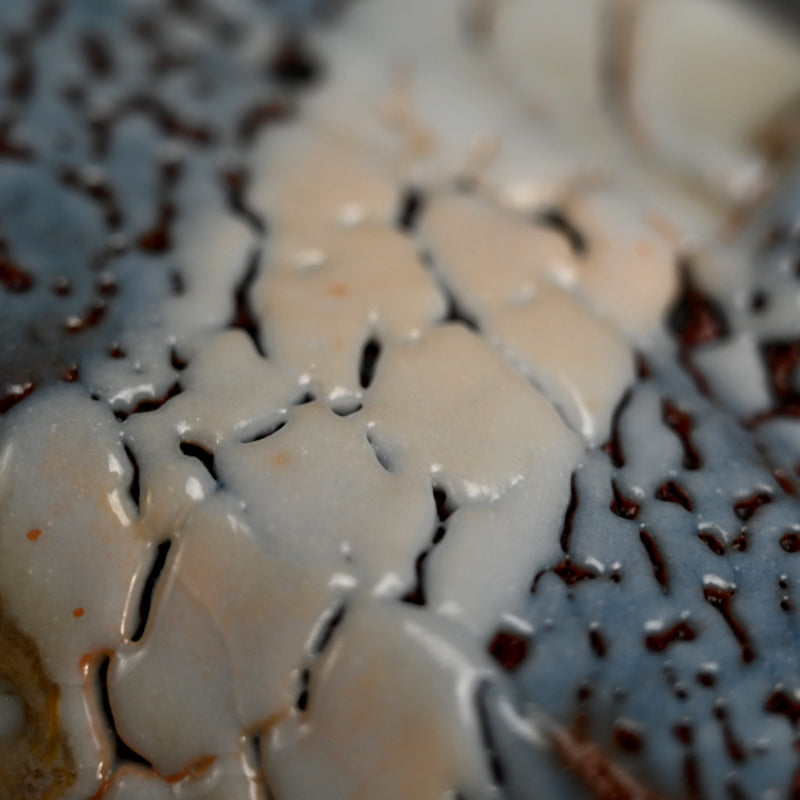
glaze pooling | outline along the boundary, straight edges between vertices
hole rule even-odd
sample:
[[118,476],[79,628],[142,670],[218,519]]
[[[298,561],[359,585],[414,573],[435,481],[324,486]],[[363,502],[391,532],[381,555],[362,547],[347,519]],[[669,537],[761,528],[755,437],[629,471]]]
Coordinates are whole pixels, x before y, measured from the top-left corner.
[[[282,27],[337,4],[283,3],[278,23],[254,3],[80,2],[0,7],[7,92],[3,99],[0,268],[0,640],[0,733],[20,757],[0,762],[1,789],[37,778],[39,797],[181,800],[319,796],[349,798],[769,797],[796,783],[792,730],[798,719],[795,652],[798,457],[797,180],[731,238],[718,235],[748,173],[766,179],[775,167],[740,137],[738,116],[712,175],[690,180],[669,138],[682,113],[659,60],[635,74],[659,112],[642,111],[657,148],[621,136],[604,107],[592,59],[603,53],[604,5],[393,2],[354,3],[328,31]],[[643,38],[663,53],[672,45],[652,19],[692,11],[648,0]],[[800,83],[794,59],[777,54],[775,103]],[[706,131],[687,130],[680,151],[700,159]]]

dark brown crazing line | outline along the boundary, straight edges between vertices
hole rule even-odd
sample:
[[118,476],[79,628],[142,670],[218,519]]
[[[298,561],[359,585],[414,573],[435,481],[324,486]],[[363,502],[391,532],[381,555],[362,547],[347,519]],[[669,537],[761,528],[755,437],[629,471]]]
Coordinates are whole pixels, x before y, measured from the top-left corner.
[[130,114],[142,114],[152,120],[160,129],[165,136],[183,140],[191,144],[207,147],[213,144],[217,138],[215,131],[203,123],[191,121],[180,116],[165,103],[155,96],[144,92],[130,95],[117,111],[117,118]]
[[506,775],[489,719],[489,695],[491,688],[489,682],[484,680],[478,686],[474,695],[475,710],[478,723],[478,727],[484,750],[484,754],[492,779],[496,786],[502,787],[505,783]]
[[281,122],[285,122],[291,118],[294,112],[293,106],[283,99],[265,99],[250,106],[244,110],[236,127],[236,138],[239,145],[245,147],[251,145],[263,128]]
[[710,688],[716,685],[717,681],[717,671],[715,668],[708,666],[703,666],[697,671],[696,680],[699,685],[705,688]]
[[789,495],[797,495],[797,490],[791,479],[780,469],[776,467],[773,467],[773,476],[777,484],[783,491],[785,493]]
[[215,482],[219,482],[219,477],[216,468],[215,457],[214,453],[195,443],[187,441],[182,441],[179,446],[180,451],[186,456],[197,459],[204,466],[206,470]]
[[565,513],[560,536],[560,544],[563,552],[568,553],[569,549],[571,534],[579,502],[576,485],[576,473],[573,471],[570,481],[570,499]]
[[256,315],[253,311],[251,301],[251,291],[259,275],[261,255],[260,251],[255,251],[251,257],[241,278],[234,289],[234,313],[228,325],[229,328],[238,328],[244,331],[250,338],[256,351],[263,357],[267,357],[263,347],[260,334],[260,325]]
[[756,512],[760,507],[772,501],[772,496],[766,492],[757,492],[751,496],[736,502],[734,506],[734,511],[736,515],[740,520],[745,521],[749,520]]
[[375,336],[371,336],[365,343],[363,347],[359,367],[359,384],[363,389],[367,389],[372,384],[382,349],[381,343]]
[[128,411],[118,410],[114,412],[115,416],[119,421],[123,421],[133,414],[143,413],[147,413],[160,409],[166,402],[182,393],[182,388],[180,384],[177,380],[167,390],[162,396],[146,400],[142,400],[132,409]]
[[725,589],[714,586],[705,586],[703,590],[704,599],[721,614],[739,643],[742,661],[746,663],[752,662],[757,656],[745,626],[733,613],[732,604],[734,593],[733,589]]
[[798,370],[800,363],[800,339],[793,340],[780,340],[767,342],[762,345],[761,352],[774,402],[773,410],[756,418],[756,422],[778,415],[783,416],[800,416],[800,393],[797,388],[796,382],[799,377]]
[[11,70],[4,87],[5,93],[11,100],[20,105],[25,104],[31,97],[34,91],[36,82],[36,73],[32,50],[32,44],[33,40],[30,34],[22,31],[8,32],[5,38],[4,47],[11,60]]
[[167,539],[158,544],[153,561],[140,597],[139,608],[139,620],[136,628],[131,637],[131,642],[137,642],[143,637],[149,620],[154,593],[166,565],[167,558],[172,544],[171,540]]
[[45,673],[38,651],[32,639],[22,633],[6,615],[0,601],[0,678],[9,685],[24,704],[25,722],[23,730],[12,739],[5,739],[0,750],[0,783],[9,798],[24,798],[28,800],[56,800],[64,795],[75,782],[76,772],[73,755],[60,727],[60,699],[58,687]]
[[648,530],[641,530],[639,538],[646,552],[651,564],[656,581],[666,590],[668,587],[668,572],[666,562],[661,552],[656,539]]
[[693,509],[693,504],[691,499],[688,494],[676,481],[668,480],[656,489],[655,495],[656,499],[666,502],[674,503],[680,505],[687,511],[691,512]]
[[589,241],[585,235],[560,208],[552,208],[537,215],[534,221],[559,233],[565,238],[576,256],[583,257],[587,255],[589,250]]
[[131,465],[131,478],[128,489],[129,496],[133,502],[138,514],[141,512],[141,496],[140,473],[138,461],[132,448],[129,443],[124,443],[124,451]]
[[713,553],[718,556],[725,556],[725,546],[723,541],[713,534],[707,531],[702,531],[698,533],[698,539],[704,543],[711,551]]
[[348,609],[346,603],[341,603],[327,614],[321,627],[318,635],[310,648],[313,656],[317,657],[321,655],[331,643],[334,635],[344,620]]
[[15,136],[11,131],[12,125],[7,119],[0,122],[0,159],[9,159],[17,161],[30,161],[34,156],[34,151],[25,141]]
[[115,63],[113,55],[107,43],[99,33],[92,31],[88,31],[81,36],[79,44],[80,52],[86,65],[94,78],[103,79],[111,76],[115,70]]
[[661,633],[648,635],[645,639],[645,645],[647,649],[653,652],[662,652],[673,643],[683,641],[693,641],[696,637],[696,633],[693,627],[686,621],[680,621],[667,630]]
[[670,328],[677,339],[683,352],[687,353],[698,346],[722,339],[728,335],[729,327],[721,307],[710,297],[702,292],[692,279],[690,265],[685,261],[680,264],[681,286],[679,296],[668,317]]
[[588,633],[589,646],[596,657],[601,659],[606,657],[608,649],[608,644],[598,624],[594,623],[589,626]]
[[609,441],[602,448],[610,458],[613,464],[616,468],[620,468],[624,466],[625,462],[624,454],[622,450],[619,433],[621,417],[630,401],[632,396],[632,391],[629,389],[623,396],[617,406],[612,417],[611,434]]
[[[445,491],[438,486],[434,486],[432,490],[437,516],[437,524],[430,544],[418,554],[415,563],[415,574],[416,578],[414,586],[409,589],[402,598],[403,602],[420,606],[427,605],[426,582],[426,575],[427,561],[435,549],[444,540],[447,530],[447,520],[456,509],[449,502]],[[379,462],[383,465],[384,459],[368,435],[367,439],[373,447]]]
[[694,423],[692,417],[681,409],[670,400],[664,399],[662,406],[662,418],[664,422],[676,435],[680,440],[684,450],[683,467],[688,470],[698,470],[702,465],[702,460],[691,439]]
[[17,384],[0,384],[0,415],[6,412],[12,407],[32,393],[37,385],[32,381],[24,381],[23,383]]
[[612,481],[612,492],[613,496],[609,508],[615,515],[628,520],[634,520],[638,517],[640,510],[640,505],[633,500],[623,495],[617,486],[616,482]]
[[21,293],[30,289],[34,283],[32,276],[20,266],[9,259],[4,246],[0,242],[0,283],[4,286],[7,291],[14,293]]
[[674,737],[684,746],[684,754],[683,771],[684,781],[687,791],[687,800],[702,800],[703,794],[700,782],[699,769],[693,745],[694,734],[691,724],[687,721],[683,721],[675,726],[673,730]]
[[729,335],[729,326],[721,306],[699,288],[693,280],[691,273],[691,265],[685,260],[680,263],[681,283],[681,290],[675,304],[668,316],[669,328],[677,340],[679,347],[679,361],[681,365],[692,378],[700,392],[706,395],[711,394],[707,381],[692,361],[691,354],[696,347],[724,339]]
[[425,209],[427,201],[426,195],[418,188],[413,186],[409,186],[403,191],[397,216],[396,224],[400,230],[408,233],[412,233],[417,229],[420,218]]
[[[155,95],[144,91],[131,94],[121,99],[115,107],[101,110],[88,108],[84,109],[86,117],[85,123],[90,134],[92,154],[96,159],[104,159],[108,154],[114,127],[123,120],[133,115],[141,115],[152,121],[163,136],[201,147],[208,147],[214,144],[218,138],[217,131],[203,123],[190,120],[181,116]],[[72,92],[76,100],[80,103],[80,96]]]
[[784,533],[779,542],[781,547],[785,552],[793,554],[799,552],[800,552],[800,535],[792,531]]
[[252,231],[258,236],[264,236],[267,232],[267,225],[264,219],[248,205],[245,197],[251,178],[251,172],[243,165],[230,166],[230,167],[222,172],[221,178],[223,187],[230,210],[249,226]]
[[301,712],[307,711],[309,706],[310,694],[311,674],[309,669],[305,668],[300,673],[298,680],[298,690],[294,705],[297,710]]
[[96,203],[103,213],[106,224],[112,229],[117,229],[123,223],[123,216],[114,191],[106,177],[101,174],[77,170],[68,166],[59,169],[58,178],[64,186],[80,193]]
[[638,753],[642,751],[645,745],[644,733],[641,726],[637,723],[631,720],[624,718],[619,718],[612,724],[612,739],[615,745],[626,752],[633,753]]
[[[573,562],[568,558],[566,558],[551,569],[567,586],[572,586],[584,580],[591,580],[597,577],[596,572]],[[533,582],[532,592],[535,587],[536,581]]]
[[742,530],[733,541],[730,545],[738,552],[745,552],[748,548],[748,542],[747,533],[743,528]]
[[119,734],[114,717],[110,700],[108,682],[108,674],[110,663],[110,657],[109,653],[102,653],[92,666],[96,670],[95,677],[98,687],[102,710],[107,726],[106,730],[113,745],[117,761],[127,761],[140,764],[152,770],[152,764],[146,759],[127,745]]
[[183,163],[180,157],[175,156],[164,159],[160,165],[158,186],[157,213],[151,227],[140,234],[137,241],[139,248],[145,252],[156,255],[169,251],[173,247],[172,226],[177,216],[177,210],[174,198],[174,192],[179,179],[183,173]]
[[106,316],[108,310],[108,306],[107,302],[97,297],[87,306],[82,315],[71,315],[66,318],[64,322],[64,330],[70,334],[79,333],[92,328],[100,324]]
[[296,88],[308,85],[316,81],[321,75],[322,71],[321,64],[300,36],[295,34],[285,36],[271,56],[267,65],[268,74],[279,83],[292,88]]
[[726,704],[724,700],[718,699],[714,705],[713,711],[714,717],[718,720],[725,745],[729,758],[736,763],[743,763],[747,758],[747,753],[735,733],[728,713]]
[[792,726],[796,728],[800,719],[800,701],[794,693],[790,693],[784,685],[780,684],[774,687],[773,691],[765,701],[764,708],[766,712],[783,716],[789,721]]

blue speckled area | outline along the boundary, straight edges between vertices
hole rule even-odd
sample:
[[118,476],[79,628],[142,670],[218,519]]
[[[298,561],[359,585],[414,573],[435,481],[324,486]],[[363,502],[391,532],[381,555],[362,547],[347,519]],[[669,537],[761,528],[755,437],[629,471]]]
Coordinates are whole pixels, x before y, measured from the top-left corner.
[[[690,375],[691,350],[682,356],[671,336],[643,355],[647,371],[624,402],[618,418],[618,448],[591,452],[573,478],[577,503],[564,556],[576,570],[563,572],[564,561],[536,577],[523,619],[533,628],[529,656],[514,674],[523,707],[529,704],[602,746],[608,755],[666,798],[793,798],[800,761],[795,747],[800,696],[800,538],[799,500],[800,428],[791,398],[772,395],[772,408],[749,420],[735,416],[736,396],[710,398],[701,373]],[[766,244],[752,267],[754,281],[796,304],[800,295],[798,275],[800,211],[796,176],[762,221]],[[771,312],[769,305],[737,315],[737,333],[749,331],[761,348],[793,340],[759,334]],[[665,419],[665,402],[688,414],[690,458],[681,437]],[[511,761],[522,769],[515,777],[521,798],[542,772],[526,774],[522,759]],[[731,596],[727,619],[715,602],[714,589]],[[615,502],[613,489],[640,508],[625,514]],[[617,731],[635,731],[639,742],[618,738]],[[683,495],[660,491],[670,481]],[[740,375],[743,390],[756,376]],[[797,369],[790,369],[791,386],[797,386]],[[643,536],[656,545],[649,554]],[[786,331],[798,327],[799,313]]]
[[[0,101],[3,152],[0,156],[0,216],[5,258],[25,276],[23,285],[12,282],[0,286],[0,392],[6,405],[35,386],[63,379],[74,380],[88,364],[92,378],[99,362],[141,330],[162,327],[160,362],[148,365],[159,374],[152,394],[160,395],[175,377],[168,369],[169,350],[178,342],[158,311],[165,297],[182,292],[188,270],[178,254],[194,214],[205,212],[227,215],[232,199],[225,175],[240,173],[249,140],[259,128],[257,110],[267,105],[278,119],[292,103],[291,95],[270,77],[271,41],[244,47],[245,39],[257,36],[270,11],[259,2],[242,2],[219,8],[204,4],[113,3],[77,0],[67,3],[6,3],[0,9],[0,24],[6,43],[0,55],[0,75],[10,89]],[[258,220],[248,218],[255,242],[263,232]],[[172,166],[175,178],[169,183],[163,170]]]

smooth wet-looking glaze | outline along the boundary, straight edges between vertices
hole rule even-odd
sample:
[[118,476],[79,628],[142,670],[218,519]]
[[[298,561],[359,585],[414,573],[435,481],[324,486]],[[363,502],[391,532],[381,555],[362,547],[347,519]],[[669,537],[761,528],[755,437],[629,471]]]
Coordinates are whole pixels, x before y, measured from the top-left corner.
[[[689,126],[662,57],[694,5],[683,0],[673,20],[658,1],[644,3],[643,37],[656,54],[633,74],[649,141],[622,134],[604,107],[596,62],[606,37],[606,3],[565,2],[552,14],[546,4],[364,0],[301,40],[287,26],[302,4],[286,4],[282,24],[251,2],[46,2],[2,8],[4,101],[0,153],[0,786],[14,797],[128,800],[598,798],[774,798],[797,786],[793,732],[800,718],[797,611],[800,310],[800,184],[796,174],[773,202],[732,235],[729,224],[781,167],[750,144],[727,95],[696,131]],[[782,35],[713,4],[748,59],[769,51],[764,115],[800,88],[800,62]],[[695,168],[710,135],[721,143],[708,175]]]

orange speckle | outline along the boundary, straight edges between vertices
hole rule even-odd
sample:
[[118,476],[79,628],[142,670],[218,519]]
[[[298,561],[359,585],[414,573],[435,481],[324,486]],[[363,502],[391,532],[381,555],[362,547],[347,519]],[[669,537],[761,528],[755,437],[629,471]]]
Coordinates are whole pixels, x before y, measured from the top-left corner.
[[74,608],[73,615],[75,618],[80,618],[84,616],[85,612],[84,608],[80,607],[79,607],[75,609]]
[[348,289],[346,285],[340,282],[335,282],[329,285],[329,293],[336,297],[344,297],[348,293]]
[[290,457],[289,453],[285,450],[279,450],[273,457],[273,462],[278,466],[284,466],[290,463]]
[[41,529],[32,529],[28,531],[27,536],[28,540],[33,542],[38,540],[42,533]]

